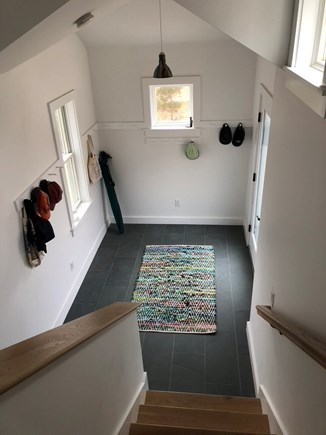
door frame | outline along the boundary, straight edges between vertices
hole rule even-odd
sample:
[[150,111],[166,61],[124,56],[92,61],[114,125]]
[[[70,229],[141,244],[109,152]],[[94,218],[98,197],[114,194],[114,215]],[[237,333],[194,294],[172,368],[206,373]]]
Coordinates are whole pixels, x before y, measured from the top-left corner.
[[[260,115],[260,122],[257,117],[257,121],[255,134],[253,138],[254,151],[253,162],[253,167],[251,195],[251,204],[249,216],[249,223],[251,230],[249,233],[249,247],[254,269],[257,256],[258,246],[255,241],[253,234],[256,205],[257,190],[258,188],[258,175],[260,162],[261,146],[263,138],[264,126],[264,113],[267,112],[272,124],[272,114],[273,96],[262,83],[260,83],[258,96],[259,100],[258,111]],[[256,175],[254,180],[254,174]]]

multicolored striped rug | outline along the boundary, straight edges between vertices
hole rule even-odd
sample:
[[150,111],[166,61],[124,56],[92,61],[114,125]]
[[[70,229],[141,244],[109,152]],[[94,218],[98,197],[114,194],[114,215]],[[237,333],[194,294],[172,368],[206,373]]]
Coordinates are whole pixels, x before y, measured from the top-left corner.
[[138,324],[141,331],[171,332],[178,333],[196,333],[207,334],[216,332],[216,302],[214,250],[213,246],[167,245],[148,245],[145,249],[132,300],[141,304],[137,312]]

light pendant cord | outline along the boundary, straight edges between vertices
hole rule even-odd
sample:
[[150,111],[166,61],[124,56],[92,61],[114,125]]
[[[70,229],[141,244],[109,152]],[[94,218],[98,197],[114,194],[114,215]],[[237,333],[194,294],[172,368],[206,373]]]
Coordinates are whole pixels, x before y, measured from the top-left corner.
[[163,52],[162,39],[162,23],[161,8],[161,0],[159,0],[159,8],[160,24],[160,36],[161,48],[161,52]]

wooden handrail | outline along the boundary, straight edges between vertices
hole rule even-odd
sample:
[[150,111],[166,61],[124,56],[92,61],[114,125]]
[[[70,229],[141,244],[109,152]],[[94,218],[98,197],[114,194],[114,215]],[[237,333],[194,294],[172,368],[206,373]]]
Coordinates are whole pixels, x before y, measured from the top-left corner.
[[1,394],[23,381],[79,345],[137,309],[139,304],[135,303],[127,303],[117,302],[87,315],[18,343],[0,351],[0,394]]
[[286,337],[310,356],[326,369],[326,344],[314,337],[309,333],[298,327],[279,314],[277,314],[272,310],[270,306],[260,305],[256,305],[257,313],[269,323],[273,328],[277,329],[280,333]]

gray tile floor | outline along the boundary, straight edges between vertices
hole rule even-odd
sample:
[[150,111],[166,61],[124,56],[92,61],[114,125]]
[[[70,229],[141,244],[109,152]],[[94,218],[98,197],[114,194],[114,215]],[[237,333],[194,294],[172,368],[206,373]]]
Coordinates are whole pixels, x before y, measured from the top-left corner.
[[145,370],[148,375],[150,389],[230,395],[255,396],[245,327],[249,316],[253,275],[251,262],[241,226],[170,225],[126,225],[126,231],[122,236],[117,233],[115,226],[110,226],[68,314],[66,322],[117,301],[130,301],[142,258],[143,250],[146,244],[213,244],[215,251],[217,299],[217,318],[218,330],[216,334],[208,335],[157,333],[141,333],[142,350]]

